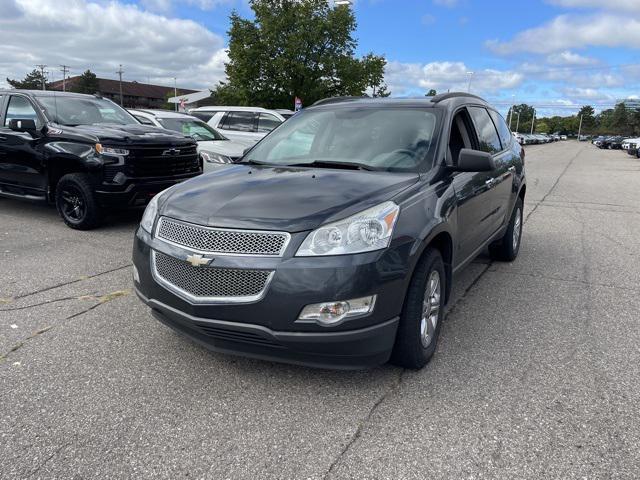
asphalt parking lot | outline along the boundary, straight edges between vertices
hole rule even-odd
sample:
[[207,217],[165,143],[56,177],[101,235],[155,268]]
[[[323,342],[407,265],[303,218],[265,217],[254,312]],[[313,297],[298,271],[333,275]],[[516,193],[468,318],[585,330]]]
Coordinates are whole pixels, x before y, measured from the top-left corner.
[[107,227],[91,232],[75,232],[64,226],[52,208],[0,198],[0,478],[261,478],[475,478],[637,478],[640,471],[640,215],[640,161],[618,151],[600,151],[588,143],[567,142],[527,147],[528,186],[525,231],[520,257],[512,264],[493,263],[486,257],[479,258],[459,276],[434,360],[419,373],[386,366],[371,371],[339,372],[316,370],[214,354],[178,336],[155,320],[132,293],[130,258],[132,239],[140,215],[134,213],[112,219]]

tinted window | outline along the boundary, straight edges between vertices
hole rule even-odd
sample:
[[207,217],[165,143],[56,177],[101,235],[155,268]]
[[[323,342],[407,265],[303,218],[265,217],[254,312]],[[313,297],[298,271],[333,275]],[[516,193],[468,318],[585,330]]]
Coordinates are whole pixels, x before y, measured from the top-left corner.
[[155,126],[153,122],[149,119],[145,117],[138,115],[133,114],[134,117],[141,123],[145,125]]
[[282,123],[278,118],[273,115],[261,113],[258,120],[258,131],[267,133],[274,129]]
[[39,96],[38,100],[41,106],[44,108],[48,118],[54,122],[63,125],[90,125],[103,123],[125,125],[134,124],[138,123],[128,112],[118,105],[109,100],[101,98],[88,96],[61,96]]
[[501,144],[495,127],[486,109],[479,107],[469,107],[468,110],[473,120],[478,137],[480,150],[490,153],[496,153],[502,150]]
[[183,118],[158,118],[158,120],[164,128],[178,132],[186,136],[190,136],[197,141],[209,141],[226,140],[226,138],[210,126],[200,120],[196,120],[187,117]]
[[188,114],[202,120],[205,122],[207,122],[214,116],[215,112],[201,112],[193,111]]
[[488,110],[494,123],[497,128],[503,148],[507,148],[511,141],[513,136],[507,126],[505,121],[501,115],[493,110]]
[[38,124],[40,123],[36,112],[34,108],[27,98],[20,96],[10,96],[9,102],[5,119],[5,126],[8,126],[11,119],[29,119],[34,120]]
[[229,112],[220,127],[224,129],[242,131],[247,132],[251,132],[255,131],[255,114],[251,112]]
[[257,145],[244,159],[278,166],[306,164],[316,161],[321,162],[359,164],[370,169],[392,171],[426,171],[433,163],[440,110],[434,109],[402,108],[346,107],[332,109],[311,109],[297,114],[285,122]]

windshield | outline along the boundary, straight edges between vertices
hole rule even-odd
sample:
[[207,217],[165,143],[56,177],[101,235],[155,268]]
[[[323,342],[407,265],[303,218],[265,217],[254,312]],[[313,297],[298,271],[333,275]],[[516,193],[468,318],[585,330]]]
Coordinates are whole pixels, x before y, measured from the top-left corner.
[[432,108],[425,109],[406,107],[341,106],[333,109],[320,108],[300,112],[284,123],[253,148],[243,161],[280,166],[314,164],[318,166],[360,166],[365,169],[414,172],[425,171],[431,167],[435,151],[439,110]]
[[186,117],[184,118],[157,118],[157,120],[164,128],[184,134],[186,136],[190,136],[197,141],[211,141],[226,140],[228,139],[207,124],[199,120],[191,119]]
[[62,96],[42,96],[38,97],[38,101],[43,107],[48,118],[52,121],[61,125],[71,126],[82,125],[90,125],[102,123],[124,125],[139,124],[128,112],[110,100],[98,98]]

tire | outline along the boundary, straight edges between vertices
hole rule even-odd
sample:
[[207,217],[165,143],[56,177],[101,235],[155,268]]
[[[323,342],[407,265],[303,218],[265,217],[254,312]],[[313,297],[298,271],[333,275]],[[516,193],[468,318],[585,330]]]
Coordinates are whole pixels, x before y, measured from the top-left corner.
[[97,227],[101,224],[103,216],[102,212],[95,198],[94,189],[91,181],[88,175],[81,173],[71,173],[63,176],[59,181],[56,187],[55,201],[57,209],[65,224],[71,228],[79,230],[89,230]]
[[511,262],[517,258],[521,244],[523,225],[523,204],[522,199],[518,198],[512,212],[508,227],[503,237],[498,241],[490,245],[489,249],[492,258],[495,260]]
[[[447,281],[442,257],[436,249],[429,248],[425,253],[416,268],[410,283],[399,324],[394,347],[390,361],[395,365],[410,369],[421,369],[427,364],[435,352],[444,314],[446,285]],[[431,300],[425,308],[425,298],[432,292]],[[434,289],[434,282],[438,282]]]

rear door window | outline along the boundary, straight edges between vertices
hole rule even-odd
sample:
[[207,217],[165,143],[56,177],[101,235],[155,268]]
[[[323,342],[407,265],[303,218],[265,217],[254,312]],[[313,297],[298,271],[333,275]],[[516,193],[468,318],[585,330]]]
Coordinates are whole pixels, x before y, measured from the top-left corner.
[[268,133],[278,126],[279,126],[281,122],[278,118],[273,115],[269,114],[261,113],[258,120],[258,132]]
[[200,119],[205,122],[208,122],[215,114],[215,112],[201,112],[193,111],[188,114],[190,115]]
[[493,122],[486,109],[481,107],[467,107],[474,123],[479,142],[478,149],[493,154],[500,152],[502,149],[501,143],[497,132]]
[[493,110],[489,110],[489,113],[497,129],[502,145],[503,149],[506,149],[510,144],[512,140],[513,136],[504,119],[500,114]]
[[245,132],[255,132],[256,130],[255,124],[256,116],[253,112],[229,112],[223,120],[219,128]]

